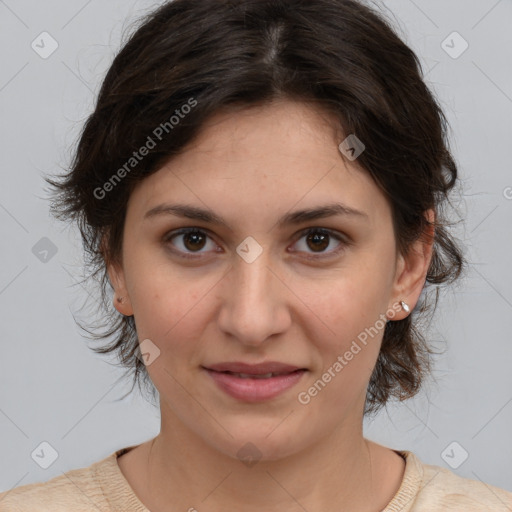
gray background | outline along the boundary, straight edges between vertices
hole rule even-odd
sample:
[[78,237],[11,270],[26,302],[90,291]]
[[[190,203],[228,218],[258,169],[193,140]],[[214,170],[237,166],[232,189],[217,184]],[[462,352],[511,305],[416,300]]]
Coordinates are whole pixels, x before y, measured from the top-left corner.
[[[0,41],[2,64],[0,71],[1,161],[0,214],[0,316],[2,328],[2,356],[0,360],[0,490],[47,480],[71,469],[87,466],[122,447],[147,440],[159,432],[159,413],[136,394],[115,402],[131,385],[120,378],[123,372],[88,349],[72,317],[85,318],[79,309],[89,291],[77,283],[81,276],[82,255],[78,234],[50,218],[42,176],[46,173],[54,174],[69,165],[72,148],[86,115],[91,112],[101,80],[119,46],[122,30],[157,3],[144,0],[54,0],[42,2],[31,0],[0,0]],[[451,146],[462,173],[464,188],[460,213],[467,221],[456,231],[467,247],[471,267],[467,278],[442,297],[429,339],[438,347],[447,346],[446,352],[437,359],[435,378],[416,399],[390,406],[373,421],[365,421],[365,436],[394,448],[413,450],[424,462],[445,467],[460,475],[512,490],[512,335],[512,274],[510,270],[512,203],[512,178],[510,156],[512,137],[512,6],[511,0],[392,0],[386,2],[404,39],[420,56],[429,84],[438,96],[451,125]],[[44,60],[30,45],[45,30],[59,43],[56,51]],[[455,30],[469,43],[469,48],[455,59],[441,47],[444,40]],[[58,452],[58,458],[45,470],[30,457],[44,440]],[[44,256],[38,244],[44,236],[50,240],[58,252]],[[461,49],[460,41],[447,39],[453,53]],[[45,51],[52,47],[46,38]],[[470,455],[463,463],[464,450]]]

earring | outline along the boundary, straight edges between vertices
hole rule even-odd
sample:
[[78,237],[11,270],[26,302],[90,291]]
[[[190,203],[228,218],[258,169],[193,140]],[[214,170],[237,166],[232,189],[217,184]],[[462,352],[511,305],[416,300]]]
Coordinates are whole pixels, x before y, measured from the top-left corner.
[[402,308],[405,312],[410,313],[410,308],[406,302],[402,301],[400,303]]

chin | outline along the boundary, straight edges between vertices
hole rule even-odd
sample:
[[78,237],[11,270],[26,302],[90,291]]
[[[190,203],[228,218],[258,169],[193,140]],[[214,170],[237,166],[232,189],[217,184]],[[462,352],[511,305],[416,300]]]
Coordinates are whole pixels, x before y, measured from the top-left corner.
[[299,440],[296,435],[284,429],[280,430],[282,425],[276,429],[277,422],[273,421],[271,428],[252,428],[248,425],[238,430],[227,428],[229,432],[233,435],[233,438],[227,435],[220,439],[204,439],[208,444],[218,451],[232,458],[238,459],[243,462],[250,468],[258,462],[281,460],[298,452],[305,447],[305,440]]

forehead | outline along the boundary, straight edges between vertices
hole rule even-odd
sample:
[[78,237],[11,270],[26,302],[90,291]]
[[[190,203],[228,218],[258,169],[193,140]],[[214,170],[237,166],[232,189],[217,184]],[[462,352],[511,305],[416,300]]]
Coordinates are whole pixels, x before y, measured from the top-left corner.
[[345,136],[338,127],[334,116],[309,104],[281,101],[273,104],[235,111],[229,110],[217,113],[205,123],[196,139],[158,171],[147,178],[135,189],[130,200],[131,206],[137,209],[139,215],[160,203],[178,200],[236,215],[242,212],[249,214],[259,212],[260,217],[266,213],[281,213],[294,207],[309,207],[327,203],[342,202],[357,209],[367,210],[369,215],[382,215],[389,204],[369,174],[354,161],[350,161],[341,155],[338,146]]
[[[205,121],[196,139],[188,146],[187,150],[193,150],[199,147],[203,150],[215,153],[236,155],[243,152],[242,157],[246,158],[253,155],[259,158],[266,148],[248,142],[264,141],[269,142],[273,141],[280,144],[286,143],[280,150],[298,155],[310,153],[316,146],[335,145],[339,144],[342,133],[337,116],[316,104],[287,100],[276,100],[270,103],[248,107],[234,106],[227,106]],[[304,138],[312,142],[304,147]],[[247,143],[242,145],[243,140]]]

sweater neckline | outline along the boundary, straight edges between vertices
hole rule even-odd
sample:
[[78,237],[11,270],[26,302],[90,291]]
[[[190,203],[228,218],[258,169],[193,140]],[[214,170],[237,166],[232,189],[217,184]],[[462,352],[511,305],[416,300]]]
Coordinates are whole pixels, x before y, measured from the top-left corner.
[[[117,458],[139,445],[132,445],[115,451],[105,458],[96,463],[91,467],[93,476],[97,481],[106,500],[113,510],[120,510],[132,512],[151,512],[140,500],[121,471]],[[420,490],[423,477],[423,467],[421,462],[413,452],[405,450],[392,450],[406,460],[403,478],[399,488],[389,503],[381,512],[409,512],[414,501]]]

